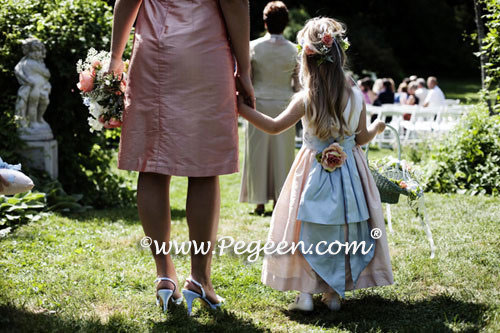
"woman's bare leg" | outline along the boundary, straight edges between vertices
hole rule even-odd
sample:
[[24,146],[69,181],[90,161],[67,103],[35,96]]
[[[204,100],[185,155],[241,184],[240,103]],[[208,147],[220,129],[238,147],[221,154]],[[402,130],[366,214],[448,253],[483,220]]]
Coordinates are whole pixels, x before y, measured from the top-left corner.
[[[173,261],[170,254],[156,254],[154,243],[155,239],[161,247],[162,242],[166,242],[165,250],[168,246],[170,240],[171,222],[171,217],[169,199],[169,188],[171,176],[164,175],[153,173],[145,173],[141,172],[139,175],[137,193],[138,210],[140,219],[146,236],[152,237],[153,245],[151,247],[156,266],[157,276],[162,277],[168,277],[174,280],[178,286],[178,281]],[[162,281],[158,284],[157,289],[167,288],[173,289],[172,283],[167,281]],[[178,287],[172,297],[177,298],[182,296]]]
[[[193,246],[191,254],[191,277],[202,284],[206,292],[208,299],[213,303],[218,303],[210,278],[212,253],[216,240],[220,210],[220,199],[219,176],[212,177],[190,177],[188,183],[188,192],[186,206],[186,214],[189,230],[189,236],[191,241],[196,241],[197,244],[211,242],[211,247],[206,255],[193,253]],[[185,287],[194,291],[201,291],[194,284],[186,282]]]

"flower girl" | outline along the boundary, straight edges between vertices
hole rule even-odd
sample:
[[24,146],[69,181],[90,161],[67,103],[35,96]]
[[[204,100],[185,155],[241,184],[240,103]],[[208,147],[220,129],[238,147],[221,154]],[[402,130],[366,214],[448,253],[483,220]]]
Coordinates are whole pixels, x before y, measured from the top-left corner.
[[[297,290],[301,292],[288,309],[308,311],[313,310],[312,294],[323,293],[322,301],[332,310],[340,309],[340,296],[344,297],[346,290],[393,284],[393,280],[380,198],[362,150],[359,146],[367,143],[384,130],[386,124],[378,121],[366,127],[366,110],[361,92],[349,84],[344,69],[346,61],[345,51],[350,44],[343,37],[345,30],[342,24],[331,18],[315,18],[308,21],[304,28],[298,33],[301,91],[296,94],[285,111],[273,119],[245,105],[243,99],[239,97],[239,113],[262,131],[277,134],[291,127],[302,117],[304,132],[303,145],[294,162],[278,200],[272,218],[268,240],[276,243],[301,244],[300,251],[265,257],[262,274],[262,282],[278,290]],[[354,242],[364,244],[365,252],[347,247],[341,251],[335,249]]]

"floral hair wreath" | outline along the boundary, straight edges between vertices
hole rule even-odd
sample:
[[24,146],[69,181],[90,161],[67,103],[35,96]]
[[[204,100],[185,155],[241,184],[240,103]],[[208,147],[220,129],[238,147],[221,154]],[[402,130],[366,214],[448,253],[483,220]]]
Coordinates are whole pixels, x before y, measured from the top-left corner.
[[338,38],[332,37],[331,33],[324,33],[320,35],[321,43],[319,46],[311,47],[311,45],[305,43],[303,38],[297,46],[298,51],[300,54],[303,50],[307,56],[311,56],[316,54],[321,55],[320,59],[318,61],[318,66],[327,61],[333,63],[333,57],[329,54],[331,49],[334,43],[340,58],[340,52],[338,48],[341,47],[345,51],[349,48],[350,44],[347,37],[345,38]]

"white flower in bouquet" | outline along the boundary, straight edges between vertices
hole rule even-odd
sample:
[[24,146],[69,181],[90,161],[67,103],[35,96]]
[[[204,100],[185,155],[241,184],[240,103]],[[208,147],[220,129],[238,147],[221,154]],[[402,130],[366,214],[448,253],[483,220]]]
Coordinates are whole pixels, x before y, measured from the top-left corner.
[[85,60],[80,59],[76,64],[76,68],[79,75],[79,81],[77,85],[81,92],[83,100],[83,104],[88,107],[91,117],[87,118],[90,126],[90,131],[101,131],[105,128],[116,128],[121,126],[124,106],[124,95],[126,84],[126,73],[128,69],[128,61],[125,61],[124,72],[120,74],[108,73],[107,70],[109,67],[111,57],[109,52],[105,51],[98,51],[92,48],[88,52],[87,56]]

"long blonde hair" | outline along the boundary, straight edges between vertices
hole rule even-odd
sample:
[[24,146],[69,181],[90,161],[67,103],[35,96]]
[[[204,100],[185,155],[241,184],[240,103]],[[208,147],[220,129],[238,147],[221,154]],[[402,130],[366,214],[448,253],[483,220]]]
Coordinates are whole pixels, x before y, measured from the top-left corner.
[[[322,140],[338,135],[342,136],[351,134],[344,118],[343,112],[348,100],[352,95],[352,89],[348,83],[344,69],[346,62],[346,55],[341,43],[346,30],[344,26],[333,18],[319,17],[308,20],[303,29],[298,32],[297,39],[302,49],[300,56],[300,67],[299,78],[302,88],[299,94],[304,98],[305,108],[305,116],[315,136]],[[322,37],[328,33],[334,40],[329,50],[322,42]]]

